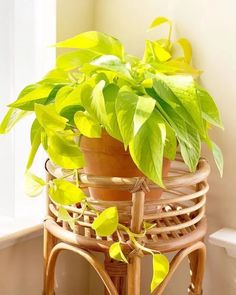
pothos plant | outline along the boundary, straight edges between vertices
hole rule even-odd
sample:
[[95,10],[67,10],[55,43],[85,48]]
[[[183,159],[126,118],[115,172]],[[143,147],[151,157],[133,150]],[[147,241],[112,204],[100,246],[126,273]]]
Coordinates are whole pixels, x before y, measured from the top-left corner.
[[[176,41],[171,40],[172,23],[166,17],[158,17],[150,24],[149,31],[165,23],[169,27],[168,37],[157,40],[146,40],[144,54],[142,58],[126,53],[121,42],[110,35],[95,31],[85,32],[55,45],[57,47],[74,49],[56,58],[56,66],[40,81],[25,87],[14,102],[9,105],[9,110],[2,122],[0,128],[0,133],[7,133],[21,119],[30,113],[35,116],[31,129],[31,148],[25,174],[27,193],[32,196],[38,195],[47,183],[30,172],[33,161],[40,145],[44,148],[51,160],[60,167],[72,170],[75,177],[75,185],[64,178],[50,181],[49,196],[60,206],[59,219],[67,221],[73,229],[76,220],[69,215],[64,206],[80,203],[82,208],[92,210],[98,215],[91,227],[101,236],[112,235],[118,228],[127,232],[134,247],[151,253],[153,257],[153,277],[151,285],[152,292],[164,278],[168,271],[168,261],[164,256],[144,247],[138,243],[139,235],[133,233],[126,227],[119,223],[117,209],[113,207],[107,209],[100,214],[89,204],[83,191],[79,188],[78,169],[83,167],[84,161],[77,139],[82,135],[92,138],[99,138],[103,129],[111,136],[124,144],[125,149],[129,149],[130,154],[137,167],[152,181],[163,187],[162,174],[163,156],[173,161],[178,146],[184,161],[191,171],[195,170],[201,154],[201,143],[205,142],[212,152],[221,175],[223,170],[223,159],[220,149],[209,137],[209,130],[212,125],[223,128],[216,104],[210,95],[196,80],[202,72],[191,65],[192,50],[189,41],[183,38]],[[122,245],[118,242],[110,246],[110,257],[127,263],[127,259],[122,251]],[[144,223],[142,236],[148,228],[156,225]]]

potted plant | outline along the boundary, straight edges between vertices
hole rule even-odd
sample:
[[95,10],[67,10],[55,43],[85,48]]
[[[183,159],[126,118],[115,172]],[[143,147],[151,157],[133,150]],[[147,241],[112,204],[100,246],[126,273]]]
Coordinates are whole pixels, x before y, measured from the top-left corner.
[[[29,172],[38,148],[42,145],[52,162],[60,167],[74,170],[76,185],[62,179],[56,179],[50,182],[49,194],[53,201],[60,205],[60,219],[69,221],[72,227],[75,220],[69,215],[63,206],[79,203],[89,207],[85,194],[79,187],[78,169],[82,168],[89,174],[127,177],[144,176],[160,186],[159,189],[148,194],[146,198],[159,198],[164,185],[162,178],[168,174],[170,162],[175,158],[177,147],[190,171],[195,171],[201,154],[201,143],[205,142],[212,152],[221,174],[223,169],[223,159],[219,147],[209,138],[209,129],[212,125],[222,128],[220,116],[215,102],[205,89],[196,82],[201,72],[191,65],[191,45],[184,37],[176,42],[171,41],[172,24],[166,17],[157,17],[150,26],[150,30],[165,23],[169,25],[169,32],[167,38],[156,40],[146,40],[144,54],[142,58],[126,53],[120,41],[104,33],[93,31],[81,33],[73,38],[57,43],[56,47],[69,48],[73,50],[57,57],[56,67],[39,82],[26,86],[19,95],[16,101],[9,105],[9,110],[2,122],[0,132],[7,133],[23,116],[34,113],[35,117],[31,129],[31,149],[26,169],[26,189],[29,195],[37,195],[47,183],[45,181]],[[132,242],[140,247],[133,234],[123,225],[119,224],[117,209],[113,206],[102,212],[96,212],[98,216],[92,227],[102,236],[112,234],[118,227],[122,227],[130,235]],[[90,193],[94,198],[109,200],[127,200],[132,196],[128,193],[91,189]],[[114,243],[109,250],[112,258],[127,262],[119,243]],[[145,248],[142,250],[151,252],[158,263],[162,263],[164,267],[163,279],[168,270],[168,263],[165,257],[160,254],[155,254],[150,250]],[[158,285],[155,271],[156,263],[153,263],[154,271],[152,290]],[[182,56],[176,56],[176,47],[182,49]],[[144,224],[144,230],[154,225]]]

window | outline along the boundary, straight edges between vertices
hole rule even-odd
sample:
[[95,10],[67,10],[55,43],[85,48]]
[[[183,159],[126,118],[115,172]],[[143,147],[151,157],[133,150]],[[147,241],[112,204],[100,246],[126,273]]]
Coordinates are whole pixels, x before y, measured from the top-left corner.
[[[0,17],[1,21],[0,32],[1,37],[0,62],[0,78],[1,82],[0,93],[1,101],[0,116],[1,120],[6,110],[3,106],[14,100],[21,89],[26,85],[41,79],[44,74],[54,66],[55,56],[55,49],[48,46],[56,42],[56,0],[0,0]],[[29,115],[28,119],[23,120],[9,135],[0,137],[0,161],[1,165],[0,174],[1,199],[0,212],[0,216],[7,216],[11,218],[29,219],[38,216],[43,216],[44,212],[45,202],[43,197],[35,198],[31,199],[24,194],[23,179],[26,163],[30,146],[28,129],[29,131],[32,120]],[[45,158],[43,150],[36,160],[33,169],[35,173],[43,175],[43,162]]]

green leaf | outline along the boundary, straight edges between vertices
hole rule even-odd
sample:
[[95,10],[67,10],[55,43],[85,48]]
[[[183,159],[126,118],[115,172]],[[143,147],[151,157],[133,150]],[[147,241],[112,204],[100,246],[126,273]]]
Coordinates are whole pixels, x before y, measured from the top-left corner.
[[9,132],[15,125],[15,124],[27,115],[29,114],[29,112],[20,110],[18,109],[13,108],[9,108],[9,109],[0,125],[0,134],[4,134]]
[[[83,155],[80,150],[78,144],[75,143],[74,138],[73,132],[72,132],[68,130],[68,131],[61,134],[57,132],[58,133],[51,133],[47,136],[46,145],[46,150],[49,155],[49,156],[53,162],[63,168],[70,169],[74,169],[83,167],[84,163],[84,160]],[[44,147],[45,149],[45,144]]]
[[70,105],[72,106],[68,106],[64,108],[63,109],[60,113],[61,116],[66,118],[68,120],[68,124],[73,125],[71,126],[75,126],[74,120],[74,116],[77,111],[84,111],[84,108],[82,106],[78,105]]
[[[181,150],[182,155],[185,162],[188,166],[191,171],[195,170],[200,156],[201,150],[201,142],[198,130],[192,127],[183,120],[175,110],[170,107],[165,101],[159,100],[157,106],[163,116],[168,122],[172,129],[175,133],[180,144]],[[167,139],[165,148],[167,149],[164,154],[166,158],[172,159],[168,155],[168,153],[172,154],[168,149],[173,147],[168,147],[168,140],[174,143],[174,138],[170,139],[174,135],[170,133],[170,129],[166,125],[167,129]],[[176,150],[176,145],[173,148],[173,157]]]
[[132,83],[134,83],[134,81],[132,77],[131,76],[129,68],[127,64],[121,62],[121,61],[117,56],[111,55],[104,55],[100,57],[99,57],[91,62],[90,64],[99,68],[111,71],[122,78]]
[[56,85],[53,89],[52,89],[44,103],[45,105],[51,103],[53,103],[54,102],[58,92],[61,88],[65,87],[65,85],[61,84]]
[[158,80],[154,79],[153,86],[156,92],[160,98],[169,104],[182,119],[190,125],[195,126],[199,131],[203,138],[205,136],[205,130],[202,117],[201,111],[201,107],[197,96],[196,89],[194,81],[191,76],[185,76],[181,75],[171,76],[158,75]]
[[181,47],[183,51],[184,54],[184,58],[187,64],[188,62],[188,65],[191,61],[192,57],[192,48],[190,43],[187,39],[183,38],[182,38],[177,41],[177,42]]
[[146,92],[151,96],[156,99],[157,103],[156,104],[157,108],[161,113],[162,115],[169,124],[175,133],[175,135],[191,147],[193,146],[188,142],[188,139],[186,139],[186,122],[179,116],[179,112],[175,111],[176,106],[174,103],[170,102],[167,103],[166,100],[161,99],[157,93],[154,89],[155,88],[149,88],[151,89],[146,89]]
[[65,180],[61,179],[55,179],[53,180],[53,184],[49,189],[49,194],[52,200],[58,204],[63,205],[71,205],[76,204],[80,202],[86,198],[82,190],[75,185]]
[[60,206],[58,212],[58,218],[63,221],[68,222],[69,225],[72,230],[74,230],[75,226],[75,219],[72,217],[71,216],[68,212],[64,207]]
[[169,271],[169,262],[165,255],[159,254],[154,254],[153,257],[153,275],[151,285],[151,293],[160,285],[167,275]]
[[182,157],[183,157],[184,161],[192,172],[194,172],[195,171],[201,155],[201,140],[199,135],[196,131],[196,129],[189,127],[191,126],[186,125],[186,133],[185,137],[191,145],[193,147],[191,147],[183,141],[179,139],[180,148]]
[[94,59],[99,56],[99,54],[90,50],[86,49],[80,49],[75,51],[67,53],[66,53],[57,57],[56,63],[57,67],[68,71],[82,66],[86,63],[88,63],[92,61]]
[[119,87],[115,84],[111,83],[104,88],[103,91],[107,116],[107,123],[105,127],[107,132],[113,137],[118,140],[122,142],[122,137],[120,133],[120,131],[117,120],[115,105],[116,105],[116,100],[119,89]]
[[171,76],[165,77],[165,81],[167,84],[184,107],[191,116],[200,132],[203,137],[205,136],[205,131],[202,118],[201,106],[198,99],[196,85],[195,87],[195,82],[191,76],[177,75],[173,76]]
[[174,160],[176,156],[177,142],[175,133],[174,129],[170,126],[168,122],[166,120],[166,139],[164,149],[164,157],[165,157],[170,160]]
[[94,220],[94,221],[92,225],[92,230],[93,228],[100,237],[112,235],[117,229],[118,225],[118,212],[116,207],[111,207],[106,209]]
[[145,122],[150,116],[155,106],[155,100],[148,96],[137,96],[134,92],[128,91],[124,87],[123,90],[121,89],[117,97],[116,102],[116,111],[117,119],[119,127],[125,146],[127,146]]
[[26,110],[30,110],[30,111],[34,110],[34,104],[37,102],[41,102],[46,100],[51,91],[54,87],[53,85],[43,84],[32,84],[34,85],[30,85],[23,89],[23,90],[20,94],[17,100],[9,105],[9,106]]
[[[26,168],[29,169],[32,165],[36,154],[41,143],[41,132],[42,130],[41,125],[36,132],[31,130],[31,135],[33,134],[33,136],[31,136],[31,149],[28,159],[27,166]],[[34,126],[33,124],[32,127]]]
[[55,132],[56,131],[64,130],[66,126],[67,119],[66,119],[63,117],[62,117],[56,112],[55,107],[53,104],[45,105],[35,104],[35,111],[38,121],[42,127],[46,130]]
[[202,88],[201,86],[196,84],[197,91],[197,95],[201,105],[202,113],[203,118],[208,122],[218,127],[223,128],[219,112],[217,107],[214,101],[207,91]]
[[88,113],[89,112],[77,111],[74,117],[74,121],[76,126],[80,132],[82,134],[90,138],[100,138],[101,136],[101,128],[100,124],[91,117]]
[[90,32],[85,32],[78,35],[74,37],[58,43],[57,42],[56,47],[69,48],[73,48],[88,49],[98,54],[104,55],[109,54],[111,54],[120,57],[123,61],[124,54],[124,50],[123,46],[120,42],[120,41],[113,37],[103,33],[95,31],[88,31]]
[[28,171],[26,171],[24,179],[24,184],[25,192],[28,196],[33,197],[37,196],[41,193],[43,189],[46,184],[44,180],[31,173]]
[[123,262],[128,263],[128,262],[125,256],[122,251],[120,242],[116,242],[112,244],[109,249],[109,254],[111,258],[116,260],[119,261]]
[[155,110],[147,121],[142,126],[137,134],[131,142],[129,147],[131,156],[138,168],[150,179],[162,187],[164,186],[162,179],[162,170],[163,160],[164,148],[166,137],[166,127],[165,122],[161,116],[158,111]]

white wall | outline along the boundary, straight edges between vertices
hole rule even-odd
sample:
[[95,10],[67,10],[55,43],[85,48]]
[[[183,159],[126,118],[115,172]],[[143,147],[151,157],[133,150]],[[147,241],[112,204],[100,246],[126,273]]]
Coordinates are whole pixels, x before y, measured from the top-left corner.
[[[95,0],[95,28],[114,35],[123,41],[128,51],[139,55],[143,52],[143,40],[148,36],[145,31],[152,19],[160,15],[166,16],[173,20],[175,27],[174,33],[179,37],[184,36],[192,42],[193,48],[193,61],[196,66],[205,71],[202,77],[202,82],[214,97],[220,107],[225,128],[224,132],[214,131],[213,136],[222,149],[225,157],[225,170],[223,180],[220,179],[214,166],[209,180],[211,188],[208,198],[208,214],[209,233],[225,226],[236,228],[236,202],[234,186],[235,182],[236,148],[236,117],[235,113],[236,103],[236,85],[235,81],[236,71],[236,20],[235,16],[236,6],[235,0],[164,0]],[[208,245],[208,260],[204,294],[209,295],[231,295],[236,294],[236,260],[226,256],[224,250]],[[186,278],[181,274],[166,294],[171,295],[177,295],[177,286],[184,287]]]

